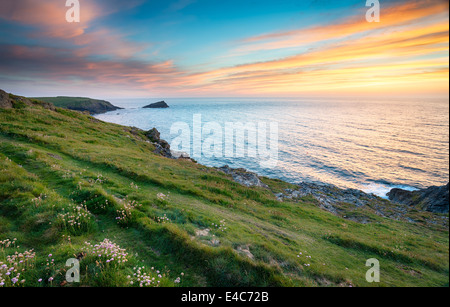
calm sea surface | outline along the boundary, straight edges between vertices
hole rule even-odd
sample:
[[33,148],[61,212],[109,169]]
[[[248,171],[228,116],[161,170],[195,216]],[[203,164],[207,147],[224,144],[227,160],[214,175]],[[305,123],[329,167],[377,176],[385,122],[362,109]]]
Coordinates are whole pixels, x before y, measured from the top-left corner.
[[171,125],[176,122],[185,122],[192,128],[194,114],[200,114],[203,123],[215,121],[224,127],[226,122],[278,123],[278,166],[272,169],[261,167],[259,159],[249,158],[202,157],[197,159],[199,163],[210,166],[222,166],[226,164],[236,168],[242,167],[262,175],[295,183],[305,181],[330,183],[343,188],[354,188],[384,196],[392,187],[400,187],[410,189],[446,184],[449,179],[449,100],[385,100],[381,101],[313,99],[260,99],[252,98],[212,99],[170,99],[165,101],[170,105],[170,109],[141,109],[145,105],[159,100],[157,99],[135,99],[109,100],[115,105],[126,109],[95,116],[101,120],[148,130],[155,127],[161,132],[161,137],[170,143],[178,134],[170,134]]

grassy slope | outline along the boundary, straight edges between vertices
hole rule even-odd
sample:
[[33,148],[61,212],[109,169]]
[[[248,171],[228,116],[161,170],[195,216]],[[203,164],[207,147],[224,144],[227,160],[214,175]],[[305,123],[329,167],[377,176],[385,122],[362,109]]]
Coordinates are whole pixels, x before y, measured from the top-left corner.
[[[92,255],[82,259],[82,285],[122,286],[128,283],[126,276],[132,273],[133,266],[140,264],[170,271],[162,281],[165,286],[177,285],[172,282],[183,272],[181,286],[448,286],[449,248],[448,229],[430,228],[420,225],[384,219],[366,212],[375,222],[365,225],[344,220],[318,208],[310,198],[304,198],[300,203],[278,202],[272,193],[291,186],[278,180],[264,179],[273,191],[259,188],[245,188],[233,182],[231,178],[210,168],[183,160],[171,160],[152,154],[153,146],[145,141],[145,137],[126,127],[100,122],[84,114],[62,109],[52,111],[38,107],[23,107],[16,109],[0,110],[0,240],[17,238],[21,250],[34,248],[38,259],[22,276],[26,279],[26,285],[58,285],[63,279],[66,259],[86,250],[85,241],[96,243],[108,238],[130,252],[130,262],[121,266],[99,268]],[[83,220],[80,228],[66,227],[58,218],[58,213],[69,211],[69,204],[85,204],[94,217],[89,220]],[[365,281],[366,261],[370,258],[378,258],[381,263],[381,284],[369,284]],[[124,202],[133,200],[142,205],[131,210],[131,217],[126,223],[118,224],[116,218]],[[215,227],[207,237],[196,236],[196,230],[220,224],[223,219],[227,223],[224,231]],[[46,269],[46,259],[50,252],[55,260],[54,268]],[[255,259],[250,259],[241,249],[248,249]],[[166,215],[170,222],[162,223],[157,220]],[[158,192],[167,195],[167,199],[157,198]],[[54,283],[45,282],[49,276],[55,277]],[[4,257],[12,248],[1,251]],[[44,277],[44,282],[40,284],[35,281]],[[211,244],[212,240],[219,240],[220,244]]]

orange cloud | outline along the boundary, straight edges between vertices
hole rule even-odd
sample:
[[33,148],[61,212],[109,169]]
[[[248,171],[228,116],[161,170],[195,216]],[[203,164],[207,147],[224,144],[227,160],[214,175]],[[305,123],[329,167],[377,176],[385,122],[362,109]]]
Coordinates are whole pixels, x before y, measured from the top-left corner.
[[[386,91],[403,90],[410,84],[415,89],[407,91],[437,91],[441,93],[448,92],[448,44],[449,40],[448,3],[441,1],[419,1],[396,6],[384,11],[381,25],[375,25],[364,20],[355,22],[355,18],[337,25],[332,25],[282,33],[259,36],[245,40],[243,50],[255,52],[269,48],[283,48],[290,47],[297,43],[296,38],[300,37],[305,41],[319,41],[337,37],[348,37],[345,41],[327,42],[322,46],[291,56],[280,59],[228,67],[189,75],[177,81],[177,85],[189,93],[202,90],[205,94],[214,94],[218,92],[255,95],[268,93],[289,94],[299,94],[307,92],[341,91],[353,91],[357,92],[361,89],[376,91],[382,89]],[[295,37],[287,40],[265,43],[247,48],[247,42],[257,42],[289,36]],[[366,31],[366,36],[356,35]]]
[[376,30],[388,30],[394,27],[407,26],[417,22],[421,19],[430,17],[441,14],[448,14],[449,4],[445,1],[437,1],[421,0],[423,1],[410,2],[394,6],[383,8],[382,19],[380,23],[370,23],[365,20],[365,16],[361,14],[355,17],[337,23],[286,32],[267,34],[248,38],[243,40],[244,45],[233,51],[233,54],[240,54],[262,50],[269,50],[298,47],[304,44],[322,41],[330,39],[338,39],[348,36]]

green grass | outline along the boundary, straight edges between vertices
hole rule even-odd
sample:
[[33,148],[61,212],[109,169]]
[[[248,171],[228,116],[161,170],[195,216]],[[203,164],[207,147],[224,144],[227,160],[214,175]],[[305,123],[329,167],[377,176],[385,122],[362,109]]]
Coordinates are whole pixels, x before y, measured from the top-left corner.
[[[47,110],[38,105],[31,107],[25,106],[0,111],[0,241],[17,238],[16,247],[1,248],[0,262],[5,262],[6,255],[33,249],[36,254],[22,275],[26,286],[58,286],[65,281],[66,260],[82,253],[87,253],[81,260],[81,283],[64,286],[129,286],[134,267],[140,267],[165,286],[448,286],[449,250],[448,229],[437,226],[431,227],[418,223],[414,224],[378,217],[367,207],[352,213],[368,217],[371,223],[365,225],[340,218],[320,209],[312,198],[306,197],[297,202],[278,202],[273,194],[293,186],[282,181],[263,178],[269,189],[243,187],[232,181],[230,177],[213,169],[184,160],[172,160],[153,154],[154,149],[143,134],[122,126],[101,122],[87,115],[65,109]],[[90,251],[85,241],[94,245],[108,239],[127,251],[128,262],[110,265]],[[366,282],[366,259],[377,258],[381,265],[381,283],[372,285]],[[67,221],[76,218],[79,211],[84,213],[73,226]],[[212,231],[203,236],[197,232],[207,228]],[[46,266],[49,253],[55,261]],[[430,213],[418,212],[419,217]],[[241,250],[249,250],[251,256]],[[180,276],[181,283],[174,282]]]

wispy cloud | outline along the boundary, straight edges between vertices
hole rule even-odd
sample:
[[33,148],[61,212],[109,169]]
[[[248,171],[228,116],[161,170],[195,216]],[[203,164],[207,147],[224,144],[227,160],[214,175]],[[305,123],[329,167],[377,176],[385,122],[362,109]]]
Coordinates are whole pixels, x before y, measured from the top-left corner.
[[197,0],[178,0],[170,5],[167,10],[169,12],[176,12],[182,10],[188,6],[192,4],[197,2]]
[[401,27],[408,27],[422,20],[434,18],[438,15],[448,16],[449,3],[445,1],[409,1],[408,2],[384,7],[383,11],[381,23],[370,23],[366,21],[364,14],[359,14],[330,24],[314,26],[303,29],[265,34],[247,38],[242,40],[240,46],[233,51],[234,54],[246,53],[264,50],[270,50],[296,47],[307,44],[324,41],[332,39],[335,40],[368,32],[397,30]]
[[[188,91],[197,90],[212,94],[217,91],[256,95],[265,93],[288,94],[334,91],[375,91],[384,90],[390,92],[397,88],[404,90],[408,85],[414,87],[409,93],[427,88],[443,92],[448,91],[448,3],[443,1],[416,1],[389,7],[383,11],[383,18],[380,24],[369,23],[359,17],[351,17],[336,25],[317,26],[293,31],[267,34],[248,38],[241,41],[239,46],[234,48],[230,54],[237,57],[243,54],[256,53],[262,50],[291,48],[311,44],[307,50],[284,58],[229,67],[193,74],[185,79],[185,87]],[[323,43],[318,46],[312,43]]]

